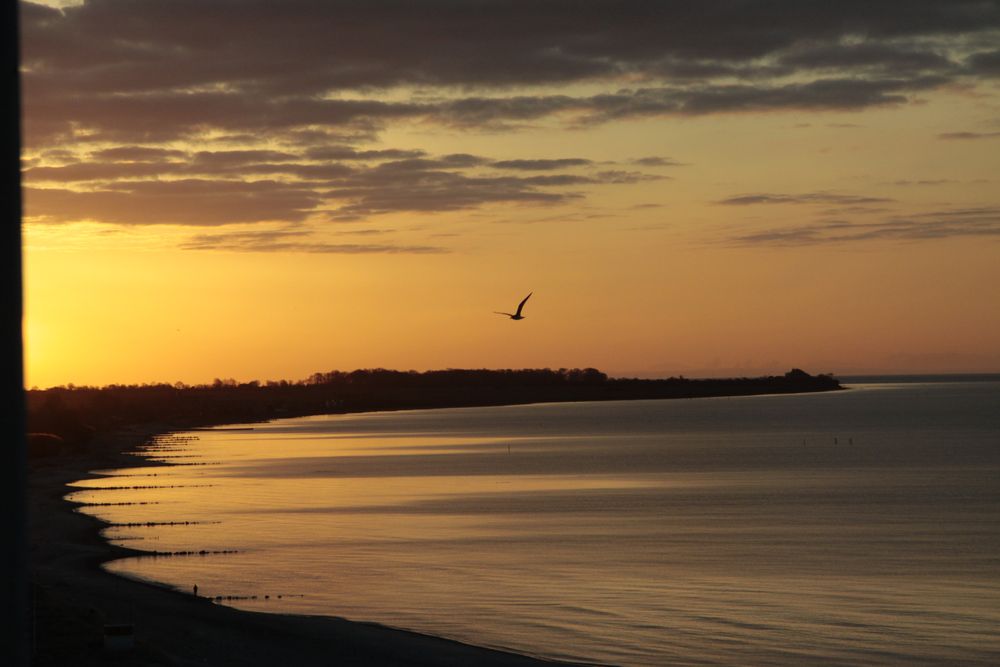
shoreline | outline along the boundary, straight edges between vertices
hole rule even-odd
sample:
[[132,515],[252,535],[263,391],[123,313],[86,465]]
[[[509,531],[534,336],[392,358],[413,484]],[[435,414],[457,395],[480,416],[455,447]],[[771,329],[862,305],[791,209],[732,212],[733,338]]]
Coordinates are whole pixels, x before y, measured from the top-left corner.
[[[495,667],[567,664],[469,644],[372,623],[328,617],[239,610],[156,583],[119,576],[104,569],[103,564],[118,558],[140,555],[142,551],[111,544],[100,534],[107,523],[78,511],[79,504],[66,499],[73,482],[100,476],[93,471],[151,465],[133,450],[155,435],[183,431],[185,427],[164,423],[102,435],[86,451],[73,456],[33,461],[29,464],[28,484],[29,532],[33,637],[31,643],[34,665],[102,665],[110,660],[119,665],[346,665],[486,665]],[[127,652],[112,654],[103,649],[104,624],[128,624],[134,627],[135,648]]]
[[[373,623],[328,617],[239,610],[154,582],[124,577],[105,570],[103,564],[119,558],[142,555],[144,551],[112,544],[100,534],[107,523],[77,510],[81,504],[66,499],[72,482],[100,477],[95,471],[157,465],[135,451],[154,436],[228,426],[241,426],[287,418],[443,408],[398,407],[378,409],[344,409],[240,421],[218,419],[166,421],[122,428],[99,435],[79,451],[28,460],[29,537],[34,635],[32,639],[33,665],[101,665],[110,659],[120,665],[329,665],[459,665],[512,666],[573,664],[482,647]],[[127,653],[111,655],[103,647],[104,624],[128,624],[134,626],[135,648]],[[815,393],[780,392],[698,397],[714,398]],[[504,407],[463,405],[454,407]]]

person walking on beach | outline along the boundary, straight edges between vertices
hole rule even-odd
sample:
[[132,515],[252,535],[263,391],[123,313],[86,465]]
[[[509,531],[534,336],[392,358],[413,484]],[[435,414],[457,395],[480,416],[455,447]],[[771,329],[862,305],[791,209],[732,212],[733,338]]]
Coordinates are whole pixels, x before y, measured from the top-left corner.
[[193,586],[193,594],[196,598],[198,595],[198,586],[199,585],[195,584]]

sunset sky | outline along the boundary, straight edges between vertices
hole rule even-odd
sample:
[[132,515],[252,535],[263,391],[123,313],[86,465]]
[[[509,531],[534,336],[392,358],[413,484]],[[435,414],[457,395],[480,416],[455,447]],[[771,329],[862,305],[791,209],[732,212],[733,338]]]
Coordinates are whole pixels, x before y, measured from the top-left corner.
[[[303,378],[316,371],[366,369],[597,367],[613,375],[745,375],[801,368],[811,372],[1000,372],[1000,1],[643,2],[454,0],[444,1],[101,0],[87,3],[22,4],[25,217],[26,365],[27,386]],[[520,323],[499,317],[533,291]]]

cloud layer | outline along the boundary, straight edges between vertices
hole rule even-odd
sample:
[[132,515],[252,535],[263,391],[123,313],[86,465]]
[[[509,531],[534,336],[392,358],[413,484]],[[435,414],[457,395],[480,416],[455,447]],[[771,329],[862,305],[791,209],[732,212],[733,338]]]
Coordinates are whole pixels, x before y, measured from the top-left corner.
[[[26,167],[24,174],[31,186],[25,189],[26,207],[33,221],[55,223],[86,219],[118,224],[174,224],[204,226],[262,222],[298,222],[306,220],[346,221],[399,212],[437,212],[471,209],[490,204],[560,204],[584,197],[580,189],[603,185],[618,185],[668,178],[660,174],[624,169],[599,169],[587,158],[493,160],[469,154],[430,156],[421,151],[357,150],[347,146],[328,146],[297,151],[255,150],[188,151],[141,146],[125,145],[78,155],[61,152],[38,159],[46,164]],[[673,164],[668,158],[656,158],[654,163]]]
[[[1000,52],[988,46],[1000,25],[999,3],[979,0],[917,0],[900,5],[846,0],[838,3],[799,1],[741,3],[719,0],[698,3],[637,0],[628,3],[496,0],[407,2],[346,0],[181,0],[174,2],[99,0],[60,10],[29,3],[23,5],[24,53],[28,135],[33,146],[74,135],[150,142],[217,129],[232,132],[272,132],[315,126],[371,130],[398,118],[418,118],[463,125],[488,125],[570,113],[589,123],[652,114],[693,114],[774,109],[844,109],[905,102],[912,94],[967,77],[996,77]],[[541,90],[583,83],[606,88],[596,95],[543,94]],[[380,96],[377,91],[418,88],[432,95]],[[509,97],[506,91],[528,88],[540,92]]]
[[[118,224],[180,224],[205,227],[237,223],[346,221],[399,212],[455,211],[496,204],[551,205],[575,201],[599,186],[668,178],[661,170],[681,164],[671,157],[649,156],[610,166],[583,156],[521,156],[502,159],[467,154],[433,155],[413,148],[371,147],[382,131],[396,122],[491,131],[542,122],[576,128],[637,118],[794,110],[852,110],[909,103],[922,93],[958,83],[994,80],[1000,73],[1000,2],[985,0],[916,0],[905,3],[791,0],[762,2],[633,0],[629,2],[476,0],[375,1],[371,0],[93,0],[63,10],[22,2],[27,211],[32,220],[52,223],[86,219]],[[766,193],[736,196],[721,204],[783,203],[872,204],[883,199],[820,193],[791,197]],[[270,238],[267,248],[299,249],[307,238]],[[990,138],[993,134],[951,133],[941,139]],[[243,250],[262,243],[244,237],[231,240]]]

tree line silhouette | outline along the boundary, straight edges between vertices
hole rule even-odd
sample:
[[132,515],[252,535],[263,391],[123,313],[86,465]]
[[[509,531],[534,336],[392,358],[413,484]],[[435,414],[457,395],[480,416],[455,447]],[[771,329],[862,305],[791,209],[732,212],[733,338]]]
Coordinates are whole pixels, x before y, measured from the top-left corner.
[[175,384],[110,385],[99,387],[69,385],[27,392],[29,453],[35,457],[85,448],[97,435],[128,427],[160,428],[172,430],[229,423],[244,423],[276,418],[356,411],[477,406],[545,402],[681,398],[823,391],[841,388],[837,380],[827,374],[814,376],[796,368],[781,376],[717,379],[645,379],[611,378],[595,368],[574,369],[468,370],[401,371],[381,369],[318,372],[300,381],[238,382],[232,379],[215,379],[212,383],[199,385]]

